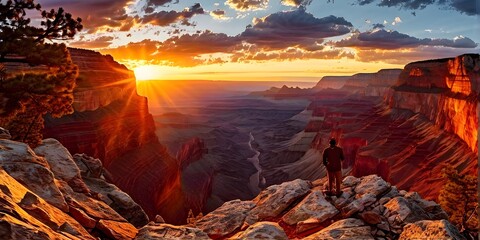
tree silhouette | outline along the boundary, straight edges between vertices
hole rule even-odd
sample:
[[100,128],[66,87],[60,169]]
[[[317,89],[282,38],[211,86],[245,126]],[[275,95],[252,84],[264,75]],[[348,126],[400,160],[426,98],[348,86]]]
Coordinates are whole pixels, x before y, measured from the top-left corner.
[[440,192],[438,199],[441,206],[447,213],[449,216],[449,220],[454,224],[462,231],[466,230],[471,231],[476,231],[478,224],[478,217],[476,213],[476,209],[478,205],[477,198],[477,177],[470,175],[461,175],[451,166],[446,166],[443,170],[443,177],[446,178],[446,183]]
[[[42,139],[43,123],[43,116],[47,114],[57,117],[73,112],[73,90],[78,70],[71,60],[69,52],[65,45],[53,42],[57,40],[71,39],[82,27],[80,18],[74,19],[71,14],[67,13],[62,9],[48,11],[42,11],[40,5],[31,0],[0,1],[0,61],[1,65],[0,70],[0,125],[9,129],[13,139],[25,142],[33,146],[37,145]],[[42,20],[39,26],[33,26],[30,19],[26,17],[27,10],[39,11]],[[45,43],[46,39],[53,43]]]

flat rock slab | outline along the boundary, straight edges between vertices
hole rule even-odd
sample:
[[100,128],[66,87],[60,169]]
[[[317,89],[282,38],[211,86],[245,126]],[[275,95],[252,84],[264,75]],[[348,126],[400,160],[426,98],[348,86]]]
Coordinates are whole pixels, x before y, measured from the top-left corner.
[[288,240],[287,236],[283,229],[276,223],[272,222],[258,222],[247,228],[245,231],[243,231],[228,239],[245,239],[252,240],[261,239],[284,240],[282,239]]
[[402,232],[399,238],[400,240],[415,239],[449,239],[462,240],[466,238],[460,234],[460,233],[454,225],[445,220],[437,220],[433,221],[429,220],[423,220],[408,224],[404,227]]
[[59,142],[56,139],[50,138],[42,140],[41,144],[36,148],[34,150],[35,153],[40,156],[43,156],[49,164],[52,172],[54,173],[55,177],[63,180],[67,182],[74,178],[80,178],[80,171],[73,159],[73,158],[69,151]]
[[377,197],[381,194],[385,192],[389,189],[390,189],[391,185],[380,177],[376,175],[370,175],[368,176],[361,177],[361,178],[360,182],[355,186],[355,190],[354,190],[358,195],[371,194]]
[[289,182],[285,182],[279,185],[274,185],[270,186],[264,190],[253,200],[256,204],[256,207],[251,210],[247,217],[245,221],[250,225],[251,225],[258,221],[268,217],[275,217],[279,215],[283,211],[292,203],[299,198],[302,197],[309,192],[311,188],[311,184],[309,181],[298,179]]
[[332,224],[328,227],[323,229],[320,231],[309,236],[303,239],[308,240],[328,240],[345,239],[349,239],[353,240],[355,239],[370,240],[376,239],[372,235],[370,226],[368,226],[360,219],[349,218],[347,219],[340,220]]
[[201,230],[197,228],[193,228],[184,226],[176,226],[168,224],[149,224],[139,230],[138,234],[135,239],[138,240],[155,240],[159,239],[168,240],[176,240],[180,239],[185,240],[193,239],[198,240],[205,240],[210,239],[207,234]]
[[251,201],[232,200],[223,204],[222,206],[212,212],[209,213],[196,222],[196,227],[202,230],[211,236],[222,237],[234,232],[242,226],[247,215],[250,210],[255,207],[255,203]]
[[286,214],[282,218],[283,221],[288,224],[291,225],[297,224],[299,222],[304,221],[308,219],[316,219],[320,223],[334,216],[340,212],[329,202],[325,198],[322,192],[318,190],[314,190],[304,199]]
[[97,224],[96,228],[103,232],[105,234],[109,237],[113,239],[119,240],[122,239],[132,239],[137,235],[138,231],[134,226],[129,223],[123,222],[119,222],[107,220],[100,220]]

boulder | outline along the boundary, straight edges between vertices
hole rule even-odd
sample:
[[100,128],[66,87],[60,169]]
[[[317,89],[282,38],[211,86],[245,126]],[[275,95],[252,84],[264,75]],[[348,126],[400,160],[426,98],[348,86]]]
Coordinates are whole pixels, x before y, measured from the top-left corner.
[[375,197],[379,196],[383,193],[384,193],[388,190],[389,190],[391,185],[380,177],[376,175],[368,175],[370,176],[365,176],[361,178],[360,182],[356,186],[354,190],[355,190],[356,194],[360,195],[369,194],[367,193],[374,195]]
[[466,238],[460,234],[460,233],[454,225],[445,220],[433,220],[435,221],[427,220],[422,220],[414,223],[410,223],[405,226],[399,238],[400,240],[415,239],[450,239],[461,240]]
[[8,140],[0,139],[0,145],[2,149],[0,152],[0,166],[4,168],[7,173],[15,179],[20,182],[29,189],[44,199],[49,203],[66,212],[68,211],[68,207],[61,192],[55,184],[54,179],[54,174],[49,170],[49,165],[45,159],[36,155],[32,149],[26,144]]
[[11,136],[8,130],[0,127],[0,139],[11,139]]
[[255,207],[255,202],[249,201],[231,200],[233,201],[226,202],[220,207],[212,212],[206,215],[196,222],[196,227],[200,229],[206,233],[211,236],[222,237],[232,233],[238,229],[242,226],[247,215],[250,210]]
[[342,184],[345,187],[354,187],[359,183],[360,183],[361,180],[360,179],[353,176],[347,176],[343,179]]
[[137,235],[138,231],[134,226],[129,223],[106,220],[99,220],[96,227],[98,229],[107,236],[112,239],[120,240],[128,239],[132,239]]
[[137,235],[135,239],[138,240],[154,240],[158,239],[171,240],[182,239],[189,240],[187,239],[198,240],[205,240],[210,239],[206,233],[197,228],[193,228],[185,226],[176,226],[168,224],[150,224],[145,226],[139,230]]
[[373,240],[374,238],[371,233],[371,228],[365,224],[362,220],[358,219],[350,218],[340,220],[323,229],[318,232],[304,238],[306,240],[325,240],[348,239],[360,239],[364,240],[371,239]]
[[110,207],[136,227],[141,227],[147,224],[149,220],[148,217],[142,208],[127,194],[114,185],[106,182],[102,179],[90,178],[84,178],[84,181],[89,188],[93,191],[102,196],[98,197],[110,206]]
[[291,225],[297,224],[299,222],[304,221],[308,219],[316,219],[320,223],[334,216],[340,212],[329,202],[325,198],[322,192],[318,190],[314,190],[304,199],[286,214],[282,218],[283,221],[288,224]]
[[382,221],[382,216],[379,214],[375,212],[371,211],[366,211],[360,214],[359,213],[359,217],[365,222],[372,225],[380,224]]
[[103,172],[103,168],[101,160],[89,156],[85,154],[78,154],[78,153],[73,155],[73,158],[81,173],[81,176],[86,177],[95,178],[99,178],[102,176]]
[[264,239],[281,240],[285,239],[285,240],[289,239],[284,231],[277,223],[271,222],[258,222],[248,227],[245,231],[243,231],[228,239],[242,239],[249,240]]
[[311,187],[311,183],[308,181],[297,179],[292,181],[283,183],[279,185],[274,185],[270,186],[264,190],[253,200],[257,205],[249,213],[246,219],[246,223],[250,225],[262,219],[269,217],[276,217],[296,200],[304,196],[310,191]]
[[73,234],[79,239],[94,239],[75,219],[49,203],[39,196],[29,190],[8,174],[7,172],[0,168],[0,239],[75,239],[75,237],[64,237],[69,234]]
[[34,149],[34,151],[38,156],[42,156],[49,163],[50,169],[54,174],[55,178],[63,180],[67,182],[74,178],[80,178],[80,171],[73,159],[73,158],[69,151],[59,142],[56,139],[50,138],[42,140],[39,146]]
[[425,220],[429,218],[429,217],[425,211],[413,201],[409,201],[403,197],[395,197],[385,204],[384,203],[385,211],[385,215],[388,219],[389,224],[393,227],[398,229],[403,227],[406,223],[412,223],[421,220]]
[[361,197],[357,199],[356,199],[342,209],[342,213],[344,217],[349,217],[358,212],[362,211],[367,207],[373,204],[376,200],[375,196],[373,194],[367,193],[368,194],[361,195]]

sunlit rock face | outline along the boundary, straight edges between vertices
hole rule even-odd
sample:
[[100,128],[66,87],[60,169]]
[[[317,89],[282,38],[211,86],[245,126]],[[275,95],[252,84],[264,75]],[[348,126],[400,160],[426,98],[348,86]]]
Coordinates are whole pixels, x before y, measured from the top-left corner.
[[476,153],[478,152],[477,141],[477,133],[478,119],[476,113],[478,99],[480,76],[480,58],[478,54],[468,54],[459,56],[455,58],[434,60],[418,62],[408,64],[400,75],[396,88],[389,100],[389,105],[394,108],[411,110],[416,113],[420,113],[424,115],[438,126],[450,132],[455,134],[467,143],[470,148]]
[[70,49],[73,62],[78,65],[80,71],[75,92],[74,113],[59,119],[47,118],[45,137],[52,137],[58,139],[71,153],[85,153],[101,160],[108,173],[110,180],[130,195],[142,206],[152,220],[156,214],[162,215],[166,221],[185,220],[188,210],[184,205],[185,198],[182,193],[180,168],[176,160],[168,154],[166,148],[160,144],[155,133],[155,127],[152,116],[149,112],[147,98],[137,95],[134,74],[124,66],[116,62],[112,58],[90,50]]
[[400,69],[382,69],[376,73],[370,78],[368,80],[368,84],[366,88],[365,89],[365,95],[368,96],[377,96],[384,97],[392,86],[397,82],[399,74],[400,74],[402,70]]

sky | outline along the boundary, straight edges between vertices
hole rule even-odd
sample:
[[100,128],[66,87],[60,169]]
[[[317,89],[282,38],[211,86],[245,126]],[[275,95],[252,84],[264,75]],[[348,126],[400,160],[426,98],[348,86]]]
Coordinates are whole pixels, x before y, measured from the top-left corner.
[[91,49],[110,55],[134,71],[138,79],[180,80],[317,81],[323,76],[350,75],[360,72],[374,72],[386,68],[401,68],[409,62],[426,59],[452,57],[463,53],[480,53],[480,0],[220,0],[114,0],[36,0],[45,9],[62,7],[74,16],[83,18],[84,30],[66,43],[72,47]]

